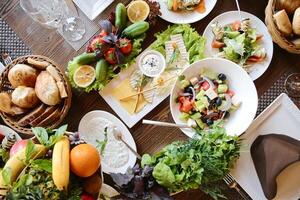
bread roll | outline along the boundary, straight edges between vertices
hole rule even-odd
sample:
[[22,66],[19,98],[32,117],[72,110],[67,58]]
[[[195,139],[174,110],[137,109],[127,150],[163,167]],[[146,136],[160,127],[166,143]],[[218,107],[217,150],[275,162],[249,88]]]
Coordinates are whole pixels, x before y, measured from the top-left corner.
[[37,97],[34,89],[30,87],[22,86],[18,86],[12,93],[12,102],[16,105],[22,108],[31,108],[35,106],[38,102],[39,101]]
[[277,26],[279,30],[280,31],[286,36],[288,36],[292,34],[292,25],[288,16],[285,10],[282,10],[273,15],[274,18]]
[[23,86],[34,87],[37,75],[37,71],[33,68],[27,65],[23,64],[17,64],[9,71],[8,75],[8,79],[11,84],[13,88],[15,88],[19,86]]
[[300,0],[277,0],[276,3],[276,7],[278,10],[282,10],[282,9],[286,10],[286,12],[290,15],[292,15],[299,6],[300,8]]
[[26,112],[26,110],[21,108],[14,105],[12,105],[12,102],[10,94],[6,93],[2,92],[4,93],[0,93],[0,111],[14,116],[14,115],[18,115],[22,114]]
[[61,99],[59,90],[53,77],[46,71],[42,71],[38,76],[36,80],[35,89],[36,94],[39,99],[44,103],[51,106],[55,105],[59,103]]
[[294,33],[300,36],[300,7],[298,8],[297,8],[294,14],[292,26],[293,30]]

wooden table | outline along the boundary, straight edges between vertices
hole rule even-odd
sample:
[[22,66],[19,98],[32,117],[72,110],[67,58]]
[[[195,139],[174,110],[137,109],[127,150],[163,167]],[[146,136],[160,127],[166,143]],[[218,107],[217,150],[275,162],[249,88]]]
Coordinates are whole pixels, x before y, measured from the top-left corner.
[[[66,68],[68,60],[84,51],[84,47],[77,52],[58,34],[54,31],[42,27],[31,19],[21,8],[18,0],[3,0],[0,4],[0,15],[30,48],[34,54],[39,54],[47,56]],[[147,153],[154,153],[166,145],[174,141],[188,139],[179,129],[142,125],[141,121],[130,130],[136,142],[138,150],[140,154]],[[260,96],[284,73],[288,71],[300,71],[300,56],[287,53],[285,50],[281,49],[275,44],[274,53],[271,65],[265,74],[254,82]],[[69,129],[73,131],[77,130],[78,124],[81,118],[88,112],[94,110],[105,110],[115,114],[109,106],[105,102],[98,93],[94,92],[88,94],[76,91],[74,91],[72,106],[64,123],[69,123]],[[234,0],[219,0],[216,6],[210,14],[204,19],[192,25],[202,34],[209,21],[218,15],[224,12],[236,9]],[[257,16],[264,21],[265,16],[264,11],[267,4],[267,0],[253,0],[251,1],[240,1],[241,5],[241,9],[251,13]],[[167,99],[144,118],[148,119],[171,122],[173,121],[171,115],[169,107],[169,99]],[[170,24],[159,18],[157,25],[149,30],[144,46],[146,47],[155,40],[154,33],[165,29]],[[176,199],[211,199],[199,191],[184,192],[176,196]],[[128,3],[130,0],[116,0],[110,7],[95,20],[95,24],[101,19],[106,18],[118,2]]]

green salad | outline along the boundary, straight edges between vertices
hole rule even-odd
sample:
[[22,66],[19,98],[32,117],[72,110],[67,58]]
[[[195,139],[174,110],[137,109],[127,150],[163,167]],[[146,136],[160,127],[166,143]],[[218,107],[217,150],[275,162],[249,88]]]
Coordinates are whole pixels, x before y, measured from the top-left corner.
[[265,48],[260,45],[263,36],[262,34],[258,34],[256,29],[251,26],[250,19],[244,19],[242,22],[236,21],[228,25],[222,26],[217,22],[212,25],[212,31],[214,35],[214,39],[211,44],[212,48],[219,49],[220,52],[216,55],[219,57],[225,58],[234,62],[244,67],[252,66],[250,64],[261,62],[265,60],[266,56],[266,52]]

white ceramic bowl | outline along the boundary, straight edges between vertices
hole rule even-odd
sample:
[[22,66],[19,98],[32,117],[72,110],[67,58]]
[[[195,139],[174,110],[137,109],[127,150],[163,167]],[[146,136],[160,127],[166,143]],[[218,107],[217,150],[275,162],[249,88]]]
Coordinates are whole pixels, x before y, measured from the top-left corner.
[[[249,18],[251,21],[251,26],[257,30],[257,34],[263,34],[263,37],[260,43],[262,47],[264,47],[266,50],[267,55],[264,61],[259,63],[254,63],[250,68],[249,74],[253,81],[254,80],[255,80],[262,76],[263,74],[268,68],[271,62],[273,55],[273,42],[271,37],[266,26],[259,18],[254,15],[250,13],[244,12],[242,10],[241,14],[243,19]],[[228,11],[230,12],[223,13],[213,19],[207,26],[203,34],[203,36],[207,39],[206,44],[205,52],[206,56],[212,57],[217,54],[219,50],[211,47],[211,44],[214,38],[214,34],[212,33],[212,29],[211,25],[217,22],[221,25],[224,26],[234,22],[234,21],[239,20],[239,15],[238,11]]]
[[[185,69],[182,73],[187,79],[199,74],[201,68],[206,68],[211,70],[217,73],[224,73],[227,77],[229,88],[234,91],[238,99],[242,102],[239,108],[235,112],[231,113],[230,118],[225,122],[225,127],[227,134],[232,135],[241,135],[249,126],[253,120],[257,111],[258,101],[257,91],[255,86],[253,82],[246,72],[239,66],[231,61],[219,58],[208,58],[194,63],[189,67]],[[175,123],[180,124],[184,123],[179,119],[180,113],[179,108],[179,104],[174,101],[178,96],[181,91],[179,81],[177,80],[172,90],[170,99],[170,103],[171,113]],[[191,128],[181,129],[187,136],[191,137],[195,134],[195,130]]]

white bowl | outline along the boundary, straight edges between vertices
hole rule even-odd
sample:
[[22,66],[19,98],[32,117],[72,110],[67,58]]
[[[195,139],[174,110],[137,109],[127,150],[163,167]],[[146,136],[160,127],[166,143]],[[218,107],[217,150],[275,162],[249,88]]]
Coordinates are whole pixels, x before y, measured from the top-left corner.
[[[238,65],[228,60],[219,58],[207,58],[194,63],[184,70],[182,73],[187,79],[199,74],[201,68],[206,68],[211,70],[217,73],[224,73],[227,77],[229,88],[234,91],[238,99],[242,102],[239,108],[235,112],[231,113],[230,117],[225,123],[225,128],[228,135],[240,135],[249,127],[255,116],[257,110],[258,104],[258,100],[257,91],[255,86],[253,82],[246,72]],[[170,99],[170,103],[171,113],[175,123],[180,124],[184,123],[179,118],[181,112],[179,110],[179,104],[174,101],[178,96],[181,91],[179,81],[177,80],[172,90]],[[195,134],[195,130],[191,128],[184,128],[186,129],[181,129],[187,136],[191,137]]]
[[[266,50],[267,55],[264,61],[259,63],[253,63],[251,67],[250,68],[249,74],[253,81],[257,79],[264,74],[264,73],[268,68],[271,62],[273,55],[273,42],[271,37],[266,26],[259,18],[252,14],[247,12],[241,11],[242,18],[244,19],[249,18],[251,21],[251,26],[256,29],[258,34],[263,34],[263,37],[260,43],[262,47],[264,47]],[[237,20],[239,20],[239,12],[237,11],[228,11],[230,12],[223,13],[213,19],[207,26],[203,34],[203,36],[207,39],[206,41],[206,45],[205,52],[206,56],[212,57],[216,55],[219,51],[218,49],[214,48],[211,47],[211,44],[214,38],[214,34],[212,33],[212,29],[211,25],[217,22],[221,25],[224,26],[229,24]]]

